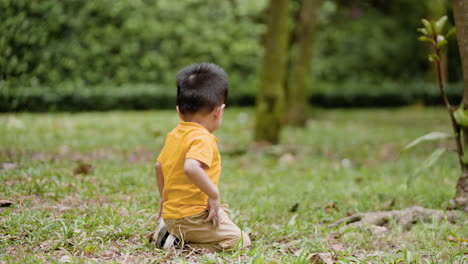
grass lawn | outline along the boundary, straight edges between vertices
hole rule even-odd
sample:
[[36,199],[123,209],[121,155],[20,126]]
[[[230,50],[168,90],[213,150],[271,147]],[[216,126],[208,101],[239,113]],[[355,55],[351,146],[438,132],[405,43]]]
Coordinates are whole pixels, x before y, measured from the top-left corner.
[[[462,213],[456,225],[446,221],[428,224],[418,223],[409,231],[403,230],[394,223],[377,233],[372,227],[346,227],[330,229],[328,223],[356,212],[397,209],[418,205],[429,208],[444,209],[453,196],[459,171],[455,153],[448,153],[434,166],[419,173],[414,173],[436,146],[451,146],[450,141],[420,146],[399,157],[399,151],[413,139],[431,131],[450,132],[449,120],[443,108],[402,108],[371,110],[314,110],[306,128],[285,128],[282,135],[282,145],[263,149],[252,144],[253,109],[227,109],[223,126],[216,132],[223,161],[220,189],[224,202],[230,205],[233,221],[250,233],[253,243],[251,250],[231,253],[198,255],[185,251],[161,251],[150,244],[144,236],[156,229],[155,217],[159,199],[152,165],[164,142],[164,136],[179,122],[174,111],[84,113],[0,114],[0,199],[12,200],[14,205],[0,208],[0,263],[305,263],[310,263],[309,254],[316,252],[330,252],[343,263],[467,263],[468,216]],[[92,165],[92,169],[88,172],[79,162]],[[297,203],[297,211],[291,210]]]

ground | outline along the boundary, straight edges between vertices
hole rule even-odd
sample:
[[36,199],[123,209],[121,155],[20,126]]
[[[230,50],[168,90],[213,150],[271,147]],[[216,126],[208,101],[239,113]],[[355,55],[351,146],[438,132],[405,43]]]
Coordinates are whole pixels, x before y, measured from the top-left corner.
[[314,109],[306,128],[286,128],[282,134],[282,146],[252,145],[253,109],[226,109],[225,120],[220,130],[215,133],[219,138],[223,164],[220,188],[224,202],[230,205],[233,220],[252,236],[253,246],[250,250],[228,253],[202,255],[186,251],[162,251],[149,244],[145,236],[156,228],[158,197],[153,163],[164,141],[164,135],[179,122],[174,111],[84,113],[0,114],[0,199],[12,201],[12,205],[0,208],[0,263],[248,263],[310,263],[310,253],[330,253],[341,263],[467,263],[468,216],[462,213],[456,225],[445,221],[427,224],[417,222],[409,232],[391,222],[385,229],[370,226],[332,228],[328,225],[338,219],[358,212],[399,209],[415,205],[435,209],[445,209],[453,196],[459,171],[454,153],[448,153],[435,166],[417,173],[429,153],[437,146],[450,147],[450,141],[416,147],[412,152],[400,154],[400,150],[413,139],[431,131],[450,132],[449,119],[442,108],[409,107],[400,109],[332,110]]

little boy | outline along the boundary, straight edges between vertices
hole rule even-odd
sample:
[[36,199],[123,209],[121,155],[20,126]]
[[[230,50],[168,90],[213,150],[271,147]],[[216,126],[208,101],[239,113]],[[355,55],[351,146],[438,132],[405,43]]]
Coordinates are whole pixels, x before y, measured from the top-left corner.
[[229,249],[247,247],[251,243],[248,235],[242,232],[229,218],[225,212],[220,206],[220,194],[218,188],[219,177],[221,170],[221,159],[217,146],[217,138],[212,134],[221,124],[228,92],[227,76],[223,69],[214,64],[206,63],[189,65],[177,74],[177,111],[182,122],[167,135],[165,144],[158,158],[155,167],[159,192],[161,196],[160,210],[157,217],[163,217],[167,229],[171,234],[159,232],[157,242],[162,243],[158,246],[166,248],[174,241],[173,233],[180,241],[186,241],[191,247],[204,249],[209,252],[218,252]]

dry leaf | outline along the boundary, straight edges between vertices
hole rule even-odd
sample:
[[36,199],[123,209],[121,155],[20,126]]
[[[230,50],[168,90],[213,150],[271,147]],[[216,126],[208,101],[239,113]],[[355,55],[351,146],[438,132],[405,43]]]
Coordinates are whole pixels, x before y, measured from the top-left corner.
[[79,160],[77,166],[73,171],[74,175],[82,174],[85,175],[89,174],[91,172],[92,166],[89,164],[82,162],[84,161]]
[[345,251],[345,248],[343,244],[341,243],[334,243],[336,244],[332,244],[331,247],[333,251]]
[[328,212],[330,212],[334,210],[339,211],[339,208],[337,204],[333,202],[328,203],[325,207],[325,210]]
[[129,216],[130,214],[127,209],[126,209],[122,207],[120,207],[117,212],[118,212],[119,215],[124,216]]
[[300,203],[295,203],[289,210],[289,212],[296,212],[298,208],[299,204]]
[[73,261],[71,257],[67,255],[65,255],[61,257],[59,261],[63,263],[72,263]]
[[389,210],[393,208],[395,204],[395,199],[391,199],[393,200],[387,201],[387,202],[383,204],[383,208],[386,210]]
[[452,242],[463,243],[468,243],[468,239],[456,237],[451,235],[450,234],[447,238],[448,240]]
[[298,215],[296,214],[292,216],[288,222],[288,225],[295,225],[296,223],[296,219]]
[[363,178],[361,177],[357,177],[356,179],[355,177],[355,182],[358,183],[362,183],[363,182]]
[[6,170],[10,170],[15,169],[18,167],[16,163],[12,163],[8,162],[6,163],[2,163],[2,169]]
[[146,235],[145,234],[145,238],[150,242],[148,243],[151,243],[155,242],[155,236],[156,232],[154,231]]
[[279,160],[280,163],[283,164],[290,164],[294,162],[295,158],[291,153],[285,153],[284,156],[283,154]]
[[313,254],[312,254],[310,259],[312,264],[333,264],[334,262],[331,253],[315,253]]
[[15,203],[9,200],[0,200],[0,207],[8,207],[12,205],[13,204]]

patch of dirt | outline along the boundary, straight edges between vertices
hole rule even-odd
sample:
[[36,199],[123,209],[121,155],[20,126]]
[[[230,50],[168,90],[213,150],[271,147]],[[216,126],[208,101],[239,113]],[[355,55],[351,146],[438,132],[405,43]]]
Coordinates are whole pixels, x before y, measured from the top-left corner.
[[[45,152],[37,151],[24,150],[0,149],[0,157],[5,157],[3,158],[9,162],[2,163],[7,165],[8,169],[17,169],[19,166],[16,162],[23,160],[44,161],[48,161],[52,162],[58,160],[72,160],[85,162],[91,160],[110,160],[121,159],[133,163],[144,163],[154,161],[158,152],[158,150],[152,151],[145,149],[138,149],[131,151],[118,150],[102,148],[91,152],[80,152],[71,150],[70,148],[64,145],[60,147],[58,151]],[[13,164],[16,166],[8,166],[8,164]]]

